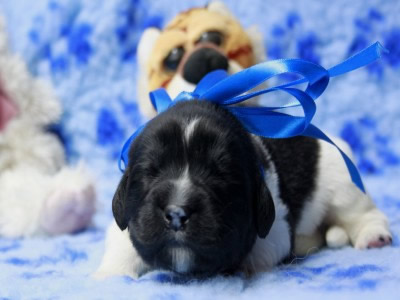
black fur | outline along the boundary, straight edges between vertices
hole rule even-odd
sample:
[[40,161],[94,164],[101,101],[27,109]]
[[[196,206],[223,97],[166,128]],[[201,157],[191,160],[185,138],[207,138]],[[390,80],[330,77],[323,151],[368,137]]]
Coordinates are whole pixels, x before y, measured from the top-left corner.
[[[128,165],[113,200],[113,212],[117,223],[122,230],[128,227],[131,239],[135,248],[147,264],[154,268],[173,269],[172,258],[169,250],[175,247],[182,247],[192,252],[194,261],[188,273],[199,275],[211,275],[217,273],[226,273],[237,269],[252,247],[257,236],[266,237],[275,219],[275,209],[270,192],[265,184],[261,166],[268,170],[271,163],[263,154],[263,147],[268,150],[276,167],[279,179],[281,196],[289,209],[288,220],[292,230],[297,223],[305,201],[315,187],[316,167],[318,149],[317,142],[311,139],[301,137],[282,140],[262,139],[262,144],[257,144],[234,116],[225,109],[207,101],[189,101],[179,103],[150,121],[131,146]],[[183,230],[177,231],[171,230],[165,219],[165,208],[174,201],[174,181],[181,176],[187,167],[192,184],[183,208],[189,219]],[[194,119],[198,120],[193,134],[187,142],[184,136],[185,127]]]
[[291,229],[291,253],[288,254],[287,260],[289,261],[293,258],[295,238],[295,229],[299,221],[305,204],[311,195],[315,188],[317,177],[317,166],[319,155],[319,145],[316,139],[302,136],[283,139],[262,139],[264,145],[268,151],[275,166],[279,181],[280,196],[282,200],[286,205],[288,209],[288,213],[287,220]]
[[283,139],[262,139],[264,146],[267,148],[278,174],[280,194],[282,201],[287,205],[289,212],[288,220],[291,228],[295,228],[299,221],[305,203],[315,188],[317,176],[317,165],[319,154],[319,145],[316,139],[302,136]]
[[[264,182],[254,146],[248,133],[237,119],[226,110],[214,104],[204,101],[191,101],[177,104],[151,121],[133,143],[130,150],[129,163],[113,201],[113,212],[117,223],[122,230],[128,227],[133,244],[143,259],[152,267],[173,269],[169,250],[173,247],[182,247],[190,249],[194,255],[194,263],[189,273],[200,275],[208,275],[228,272],[237,269],[250,250],[257,235],[266,236],[274,219],[275,210],[270,194]],[[184,210],[191,216],[183,232],[176,232],[165,226],[164,209],[172,201],[174,185],[172,181],[180,177],[187,166],[192,184]],[[184,136],[185,127],[192,119],[199,119],[194,133],[188,144]]]

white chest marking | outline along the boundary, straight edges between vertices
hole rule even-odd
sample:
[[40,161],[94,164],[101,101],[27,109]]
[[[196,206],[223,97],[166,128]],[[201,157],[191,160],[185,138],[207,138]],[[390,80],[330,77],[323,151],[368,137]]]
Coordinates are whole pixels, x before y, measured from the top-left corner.
[[171,248],[170,253],[172,261],[172,266],[175,271],[179,273],[185,273],[189,271],[191,267],[192,263],[192,256],[191,251],[185,248]]

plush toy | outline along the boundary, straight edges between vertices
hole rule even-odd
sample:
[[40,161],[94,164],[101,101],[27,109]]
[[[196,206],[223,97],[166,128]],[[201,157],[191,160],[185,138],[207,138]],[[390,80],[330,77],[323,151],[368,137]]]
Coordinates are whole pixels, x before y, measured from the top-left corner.
[[66,165],[64,149],[58,138],[46,130],[47,126],[59,119],[61,112],[61,106],[54,96],[51,90],[45,83],[31,77],[21,59],[9,53],[7,47],[7,39],[3,20],[0,15],[0,236],[9,237],[19,237],[35,235],[50,235],[75,232],[84,228],[90,223],[95,210],[95,192],[93,184],[89,176],[82,166],[72,167]]
[[217,69],[225,69],[231,74],[235,73],[256,63],[266,60],[262,37],[255,28],[250,28],[246,32],[222,2],[211,2],[207,7],[194,8],[179,14],[161,31],[155,28],[149,28],[143,34],[138,46],[139,82],[138,93],[138,101],[141,112],[148,118],[154,117],[155,113],[148,96],[148,92],[161,87],[165,88],[173,99],[180,91],[193,91],[196,85],[205,74]]

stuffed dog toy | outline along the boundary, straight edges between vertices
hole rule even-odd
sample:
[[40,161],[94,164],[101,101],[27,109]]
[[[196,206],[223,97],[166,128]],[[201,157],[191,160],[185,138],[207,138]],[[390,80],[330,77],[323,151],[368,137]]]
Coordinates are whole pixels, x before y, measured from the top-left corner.
[[7,43],[3,20],[0,15],[0,236],[11,237],[23,237],[35,235],[50,235],[75,232],[84,228],[90,223],[95,210],[95,193],[93,184],[89,176],[82,166],[78,167],[70,167],[66,165],[63,146],[57,137],[47,131],[46,127],[59,119],[61,112],[61,105],[55,98],[50,88],[45,83],[31,77],[28,73],[22,60],[8,52]]
[[154,117],[155,113],[148,96],[149,92],[163,86],[173,98],[182,91],[193,91],[197,83],[208,73],[217,69],[223,69],[232,74],[266,59],[261,34],[253,27],[245,31],[240,24],[222,2],[211,2],[206,8],[194,8],[180,14],[174,19],[161,31],[155,28],[149,28],[143,34],[138,46],[139,81],[138,92],[138,101],[141,112],[148,118]]
[[[375,206],[370,197],[359,190],[352,182],[343,159],[335,147],[325,142],[306,137],[279,139],[260,138],[247,132],[236,118],[224,108],[210,102],[193,100],[179,103],[151,120],[131,145],[128,165],[115,194],[112,205],[115,222],[107,234],[105,255],[96,276],[101,278],[111,275],[127,275],[135,277],[148,270],[160,268],[183,274],[205,276],[242,270],[250,274],[267,270],[294,254],[304,255],[323,246],[325,242],[329,247],[339,247],[350,244],[359,249],[381,247],[391,243],[391,236],[386,217]],[[341,149],[351,155],[349,148],[342,140],[335,140]]]

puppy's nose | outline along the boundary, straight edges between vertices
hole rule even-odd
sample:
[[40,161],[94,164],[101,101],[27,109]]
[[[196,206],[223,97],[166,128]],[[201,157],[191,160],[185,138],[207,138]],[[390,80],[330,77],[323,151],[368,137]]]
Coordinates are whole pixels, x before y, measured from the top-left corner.
[[167,224],[169,228],[175,231],[183,230],[185,226],[188,221],[188,216],[184,209],[178,206],[174,205],[169,205],[165,210],[165,219]]
[[186,62],[183,68],[183,78],[191,83],[196,84],[208,73],[215,70],[219,69],[228,70],[228,61],[226,57],[215,49],[205,47],[197,50],[192,53]]

